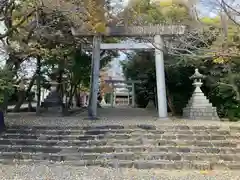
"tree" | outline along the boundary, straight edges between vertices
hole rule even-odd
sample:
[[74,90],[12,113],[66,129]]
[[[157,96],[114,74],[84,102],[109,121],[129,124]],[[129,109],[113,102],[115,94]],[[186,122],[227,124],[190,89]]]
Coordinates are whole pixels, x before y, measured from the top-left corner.
[[227,16],[234,24],[239,26],[240,24],[239,17],[240,19],[240,3],[238,1],[234,0],[229,1],[225,0],[217,0],[218,5],[220,6],[222,10]]
[[11,72],[10,72],[5,69],[1,68],[0,71],[0,99],[1,111],[2,111],[6,110],[3,107],[4,97],[4,93],[7,91],[9,95],[12,93],[13,89],[13,80],[11,78]]
[[[31,1],[26,0],[22,1],[22,3],[17,2],[19,1],[13,0],[2,0],[0,3],[0,20],[2,23],[3,21],[6,28],[5,32],[4,33],[0,33],[0,40],[2,40],[5,38],[6,38],[16,31],[18,27],[25,23],[29,17],[33,16],[36,10],[32,4],[28,3]],[[26,7],[23,9],[26,11],[17,11],[21,13],[15,13],[15,10],[20,7],[19,4],[21,4]],[[12,22],[17,19],[14,23]]]
[[[180,106],[176,107],[176,97],[174,91],[176,89],[180,90],[179,83],[184,85],[181,95],[186,97],[180,101],[181,103],[187,100],[188,95],[184,92],[187,92],[186,87],[188,87],[191,93],[191,84],[188,79],[192,72],[193,66],[198,67],[206,74],[208,74],[207,84],[203,89],[205,92],[218,108],[220,115],[229,117],[232,116],[239,117],[239,103],[238,99],[239,95],[239,69],[237,68],[239,65],[239,29],[235,22],[221,13],[220,15],[214,18],[205,17],[197,19],[199,24],[198,30],[190,28],[188,32],[180,37],[181,36],[174,37],[173,40],[168,41],[168,44],[172,44],[171,48],[167,47],[164,49],[165,55],[166,68],[167,90],[169,99],[168,102],[172,102],[174,108],[171,108],[172,112],[174,110],[178,112],[182,107]],[[155,13],[159,13],[157,17],[151,15],[150,22],[155,22],[151,19],[156,19],[155,23],[164,22],[173,23],[171,16],[161,16],[161,12],[163,9],[157,12],[156,7],[150,9],[151,4],[147,3],[140,8],[142,12],[140,14],[146,11],[154,10]],[[134,73],[138,73],[138,77],[142,76],[140,71],[145,72],[149,70],[139,70],[139,65],[144,66],[145,62],[136,55],[132,59],[139,59],[133,63],[138,63],[133,66],[130,62],[126,64],[128,72],[131,72],[131,76],[134,76]],[[149,89],[144,91],[148,94]],[[126,76],[130,75],[125,72]],[[168,8],[172,6],[168,4]],[[147,81],[150,81],[147,76]],[[177,80],[176,77],[180,77]]]
[[[136,96],[137,104],[141,107],[146,107],[149,100],[153,100],[156,104],[155,99],[156,101],[156,89],[155,64],[155,60],[154,56],[152,52],[148,52],[140,51],[135,54],[127,59],[127,61],[123,62],[123,71],[126,78],[141,80],[143,82],[140,84],[136,84],[136,92],[137,98]],[[165,55],[166,83],[167,94],[168,104],[169,109],[174,115],[181,113],[182,109],[187,103],[189,96],[190,98],[192,87],[191,82],[189,78],[192,74],[194,70],[191,66],[186,66],[176,65],[178,61],[177,57],[169,56]],[[171,63],[168,62],[171,61]]]
[[[103,1],[85,0],[82,4],[76,1],[59,1],[60,5],[55,1],[33,0],[13,1],[1,1],[1,15],[0,22],[2,20],[6,29],[5,33],[1,34],[0,38],[3,42],[9,56],[6,63],[6,67],[11,71],[16,72],[12,74],[13,77],[17,76],[21,63],[29,59],[41,59],[41,64],[45,64],[43,61],[52,59],[55,64],[59,64],[62,66],[67,59],[73,55],[71,53],[65,51],[74,51],[78,48],[80,48],[82,42],[87,43],[92,40],[89,38],[75,38],[72,32],[72,28],[82,26],[90,31],[96,32],[100,32],[105,23],[103,8]],[[19,102],[16,104],[15,111],[19,110],[28,93],[23,93],[19,98]],[[31,88],[37,78],[35,72],[26,91],[31,91]],[[111,57],[105,52],[102,54],[106,57]],[[77,11],[72,11],[73,7]],[[88,70],[88,68],[83,68],[84,70]],[[27,15],[26,12],[30,12]]]

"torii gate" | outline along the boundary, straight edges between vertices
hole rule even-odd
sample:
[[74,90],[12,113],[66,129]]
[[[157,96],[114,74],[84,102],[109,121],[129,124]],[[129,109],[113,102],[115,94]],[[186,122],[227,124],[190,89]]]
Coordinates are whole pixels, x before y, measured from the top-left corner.
[[[113,85],[116,83],[118,83],[131,84],[132,90],[132,106],[135,107],[135,84],[140,83],[142,82],[138,80],[114,80],[108,79],[110,80],[106,80],[104,81],[112,85],[113,89],[117,86]],[[113,91],[111,94],[111,107],[113,107]]]
[[[183,34],[185,30],[185,26],[177,26],[173,25],[171,26],[153,25],[148,26],[126,26],[128,27],[123,26],[107,27],[106,33],[102,34],[90,34],[87,36],[93,36],[92,68],[91,96],[91,100],[89,110],[89,115],[91,119],[97,119],[97,96],[99,88],[100,62],[100,50],[120,49],[155,49],[155,60],[156,72],[157,90],[158,116],[160,119],[164,119],[168,118],[167,107],[167,103],[165,81],[164,62],[163,55],[163,51],[164,45],[163,41],[162,36],[168,36],[179,35]],[[102,36],[119,37],[145,37],[154,36],[154,43],[134,43],[130,44],[116,43],[108,43],[110,44],[101,43]],[[86,36],[86,33],[81,33],[77,36]]]

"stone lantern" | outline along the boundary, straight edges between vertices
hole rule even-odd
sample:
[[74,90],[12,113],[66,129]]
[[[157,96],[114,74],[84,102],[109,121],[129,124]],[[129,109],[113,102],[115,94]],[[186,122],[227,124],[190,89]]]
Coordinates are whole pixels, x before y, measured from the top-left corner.
[[44,108],[48,109],[49,112],[58,113],[62,113],[63,111],[63,102],[61,96],[57,90],[57,88],[59,84],[56,80],[56,78],[54,74],[51,77],[50,85],[51,85],[49,94],[47,96],[43,103],[42,103]]
[[50,88],[50,92],[54,92],[57,91],[57,87],[59,83],[54,80],[51,80],[50,85],[51,85]]
[[19,90],[21,91],[25,91],[25,87],[24,80],[21,80],[19,84]]
[[216,107],[213,107],[212,105],[203,93],[201,89],[202,83],[203,85],[202,80],[207,76],[205,76],[200,73],[199,73],[198,69],[195,69],[195,73],[189,78],[192,79],[194,81],[193,84],[195,87],[195,89],[192,96],[187,105],[183,110],[183,118],[187,119],[200,120],[219,120],[219,118],[217,112]]

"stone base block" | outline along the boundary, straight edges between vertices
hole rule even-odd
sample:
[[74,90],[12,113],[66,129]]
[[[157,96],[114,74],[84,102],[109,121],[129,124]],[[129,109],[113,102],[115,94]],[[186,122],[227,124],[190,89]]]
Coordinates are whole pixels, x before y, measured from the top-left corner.
[[154,104],[153,100],[151,100],[148,102],[148,106],[147,104],[146,109],[156,109],[155,105]]
[[219,120],[219,119],[216,108],[214,107],[203,107],[199,108],[199,107],[197,108],[191,107],[187,107],[183,109],[183,118],[197,120]]
[[48,107],[42,108],[41,115],[44,116],[53,116],[57,117],[64,116],[65,112],[64,113],[64,108],[61,106],[57,106],[53,107]]

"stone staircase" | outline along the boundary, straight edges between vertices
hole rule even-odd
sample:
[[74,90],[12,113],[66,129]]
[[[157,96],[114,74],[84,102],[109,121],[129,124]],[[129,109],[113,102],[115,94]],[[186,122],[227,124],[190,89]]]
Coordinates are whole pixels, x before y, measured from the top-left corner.
[[169,169],[197,169],[201,170],[220,169],[240,169],[240,143],[239,139],[240,131],[240,127],[233,127],[223,128],[219,126],[209,126],[165,125],[156,127],[151,125],[128,125],[124,126],[116,125],[111,125],[105,126],[74,127],[46,127],[42,126],[34,127],[13,126],[9,127],[2,134],[0,138],[0,163],[24,163],[41,162],[83,166],[95,166],[112,167],[117,168],[122,167],[144,169],[154,168]]

